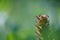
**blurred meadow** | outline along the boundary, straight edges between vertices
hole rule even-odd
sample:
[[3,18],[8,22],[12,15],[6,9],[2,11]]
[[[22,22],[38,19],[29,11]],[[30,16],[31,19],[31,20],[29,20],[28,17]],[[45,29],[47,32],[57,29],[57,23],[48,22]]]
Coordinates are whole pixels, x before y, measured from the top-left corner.
[[52,40],[53,37],[55,38],[53,40],[60,40],[60,1],[58,0],[0,0],[0,40],[36,40],[36,36],[35,33],[36,29],[35,28],[36,20],[36,16],[40,14],[48,14],[49,16],[49,22],[51,31],[50,34],[50,38],[47,40]]

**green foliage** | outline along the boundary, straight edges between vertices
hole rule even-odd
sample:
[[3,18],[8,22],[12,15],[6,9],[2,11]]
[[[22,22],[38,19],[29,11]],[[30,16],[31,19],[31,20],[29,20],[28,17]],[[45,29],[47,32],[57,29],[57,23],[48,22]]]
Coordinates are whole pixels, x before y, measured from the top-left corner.
[[[3,14],[1,15],[0,16],[0,40],[35,40],[36,39],[35,32],[36,31],[35,28],[35,16],[41,14],[48,14],[49,16],[49,20],[50,20],[49,24],[47,23],[46,25],[44,22],[45,25],[42,24],[42,23],[38,24],[41,26],[43,25],[43,26],[48,25],[47,26],[50,24],[49,29],[48,27],[44,28],[45,29],[41,31],[43,31],[41,35],[43,37],[42,40],[44,38],[46,40],[51,40],[55,39],[56,40],[60,40],[60,24],[59,26],[60,22],[60,1],[52,0],[49,1],[45,0],[0,0],[0,14]],[[7,16],[6,20],[5,20],[6,15]],[[49,36],[47,39],[48,34]],[[45,18],[44,21],[46,21]],[[51,26],[54,25],[56,26]],[[3,16],[4,14],[5,16]]]

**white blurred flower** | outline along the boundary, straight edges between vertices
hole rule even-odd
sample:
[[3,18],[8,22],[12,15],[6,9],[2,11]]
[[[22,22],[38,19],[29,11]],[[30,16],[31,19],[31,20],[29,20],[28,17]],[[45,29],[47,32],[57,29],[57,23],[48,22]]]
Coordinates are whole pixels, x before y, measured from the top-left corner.
[[0,11],[0,26],[4,25],[6,20],[7,20],[8,17],[7,12],[2,11],[1,13]]

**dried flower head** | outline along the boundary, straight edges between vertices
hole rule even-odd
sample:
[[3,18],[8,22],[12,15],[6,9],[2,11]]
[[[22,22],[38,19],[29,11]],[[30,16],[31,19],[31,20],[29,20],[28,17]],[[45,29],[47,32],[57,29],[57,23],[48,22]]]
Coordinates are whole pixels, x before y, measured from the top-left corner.
[[44,25],[45,22],[45,25],[48,21],[48,17],[50,16],[46,15],[40,15],[35,17],[38,18],[36,20],[37,26],[39,24],[40,25]]

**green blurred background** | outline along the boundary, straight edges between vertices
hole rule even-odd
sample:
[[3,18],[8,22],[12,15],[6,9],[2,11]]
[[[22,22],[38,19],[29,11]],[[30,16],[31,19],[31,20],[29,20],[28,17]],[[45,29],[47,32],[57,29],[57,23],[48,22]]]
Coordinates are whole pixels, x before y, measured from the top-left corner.
[[35,25],[36,21],[35,23],[36,19],[36,16],[40,14],[48,14],[49,15],[50,27],[51,31],[50,34],[50,38],[47,40],[52,40],[52,38],[55,38],[53,40],[60,40],[60,1],[58,0],[0,0],[0,40],[35,40],[36,38],[35,32],[36,28],[35,30]]

